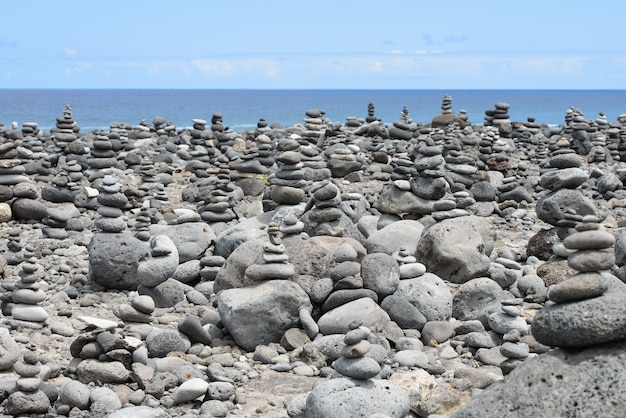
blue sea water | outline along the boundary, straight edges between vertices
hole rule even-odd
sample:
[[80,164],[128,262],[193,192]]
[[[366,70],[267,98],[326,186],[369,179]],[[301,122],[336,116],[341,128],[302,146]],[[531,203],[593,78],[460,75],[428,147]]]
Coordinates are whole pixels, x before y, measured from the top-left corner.
[[443,96],[447,94],[452,97],[453,111],[467,110],[471,123],[483,124],[485,110],[493,109],[496,102],[509,102],[511,121],[524,121],[529,117],[534,117],[536,122],[557,125],[562,124],[567,110],[572,107],[582,110],[586,119],[595,119],[601,111],[611,121],[616,121],[619,115],[626,113],[626,90],[164,90],[114,90],[2,89],[0,93],[0,122],[6,126],[15,120],[20,125],[25,122],[37,122],[43,131],[49,131],[55,124],[56,117],[62,116],[65,105],[71,105],[74,119],[83,132],[95,129],[107,129],[113,121],[137,125],[143,119],[149,122],[160,115],[180,128],[191,126],[193,117],[210,120],[213,113],[222,113],[224,124],[234,130],[253,129],[261,117],[269,123],[278,122],[287,127],[302,122],[307,109],[318,108],[325,110],[327,119],[344,123],[348,117],[366,118],[369,103],[374,103],[376,116],[386,123],[391,123],[400,117],[403,107],[407,107],[414,122],[429,123],[435,115],[440,114]]

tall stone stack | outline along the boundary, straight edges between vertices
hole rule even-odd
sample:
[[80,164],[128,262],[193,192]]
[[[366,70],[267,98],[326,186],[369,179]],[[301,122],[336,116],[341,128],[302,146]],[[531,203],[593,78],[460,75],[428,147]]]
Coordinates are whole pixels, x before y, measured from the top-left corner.
[[12,293],[12,300],[14,304],[11,310],[12,317],[22,325],[31,328],[41,328],[49,316],[46,310],[39,304],[47,298],[46,293],[40,288],[46,283],[43,281],[45,273],[43,267],[38,263],[36,258],[31,256],[25,259],[20,265],[21,269],[19,273],[20,280],[16,284],[16,286]]
[[431,127],[436,129],[437,128],[444,128],[453,123],[457,123],[460,128],[464,128],[466,126],[467,122],[452,111],[452,98],[449,94],[445,94],[442,100],[441,113],[433,118],[431,122]]
[[47,394],[41,389],[42,381],[40,377],[42,366],[36,353],[27,349],[22,355],[22,359],[13,365],[13,370],[19,377],[15,383],[15,388],[8,397],[5,409],[6,413],[13,416],[29,416],[32,414],[47,414],[51,406],[51,402]]
[[305,174],[301,160],[302,158],[299,149],[299,144],[295,141],[290,140],[279,143],[279,149],[284,150],[276,158],[276,162],[278,166],[278,170],[268,177],[270,185],[269,192],[269,198],[277,205],[296,205],[304,201],[306,194],[304,188],[309,183],[305,178]]
[[615,341],[623,341],[626,337],[626,330],[623,325],[626,308],[626,296],[621,292],[609,292],[610,280],[604,273],[610,270],[615,262],[615,253],[614,249],[615,237],[601,226],[597,217],[593,215],[586,215],[576,227],[575,232],[566,237],[562,244],[569,250],[568,266],[578,272],[571,277],[550,287],[548,291],[548,299],[553,303],[545,305],[535,316],[531,326],[532,333],[536,340],[548,346],[570,348],[582,348]]
[[370,123],[375,122],[380,120],[375,114],[375,106],[373,102],[369,102],[367,109],[367,115],[365,119],[365,123]]
[[289,256],[285,253],[286,249],[281,240],[281,233],[277,224],[271,221],[267,228],[268,237],[268,241],[263,243],[262,261],[256,264],[253,264],[247,267],[244,273],[244,281],[249,281],[253,283],[270,280],[287,280],[291,279],[297,274],[294,265],[289,262]]
[[69,146],[69,144],[77,139],[80,129],[79,127],[73,118],[71,106],[68,103],[63,110],[63,116],[56,118],[56,127],[51,130],[56,145],[63,150]]
[[116,151],[114,150],[113,143],[105,132],[97,134],[93,142],[92,147],[90,150],[90,157],[87,158],[87,164],[92,175],[104,169],[113,167],[117,164]]
[[202,203],[198,207],[198,211],[203,221],[210,223],[216,223],[220,222],[227,223],[236,218],[236,215],[232,208],[236,202],[232,198],[235,191],[234,185],[230,181],[230,177],[226,174],[218,174],[214,189],[209,192]]
[[99,192],[97,199],[99,206],[97,210],[98,217],[94,220],[94,224],[98,230],[108,233],[116,233],[126,230],[126,222],[124,218],[124,210],[128,202],[128,198],[122,191],[122,187],[114,176],[107,175],[102,178],[98,187]]
[[409,115],[409,111],[407,106],[404,106],[402,110],[401,116],[399,120],[393,122],[392,126],[389,129],[389,135],[392,139],[405,140],[411,140],[413,137],[413,132],[418,128],[413,122]]

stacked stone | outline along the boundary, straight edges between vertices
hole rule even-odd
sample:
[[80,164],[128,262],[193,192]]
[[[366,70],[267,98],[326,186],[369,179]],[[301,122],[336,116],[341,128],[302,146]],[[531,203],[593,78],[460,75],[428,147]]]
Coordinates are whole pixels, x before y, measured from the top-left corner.
[[230,181],[230,177],[226,174],[218,174],[214,189],[208,193],[203,203],[197,208],[202,220],[209,223],[215,223],[222,222],[226,223],[231,221],[237,217],[237,216],[231,207],[236,203],[232,198],[235,191],[235,187]]
[[203,257],[200,261],[201,268],[200,272],[200,276],[203,281],[214,281],[217,275],[226,261],[225,257],[214,255],[208,254]]
[[322,312],[328,312],[351,301],[366,297],[370,298],[377,302],[378,297],[375,291],[364,288],[363,279],[361,275],[361,265],[358,261],[358,255],[354,247],[348,244],[341,244],[335,251],[333,255],[335,265],[329,273],[330,278],[323,278],[318,286],[327,288],[327,290],[322,297],[318,297],[313,301],[322,303]]
[[486,125],[495,126],[499,126],[502,124],[511,124],[509,112],[510,104],[500,102],[495,104],[495,109],[491,110],[487,110],[485,113],[485,119]]
[[346,118],[346,121],[344,125],[347,129],[352,130],[356,129],[362,126],[364,122],[364,118],[358,118],[354,116],[350,116]]
[[140,208],[138,213],[135,219],[135,231],[136,229],[135,237],[142,241],[148,241],[150,238],[150,232],[149,230],[152,223],[152,218],[150,215],[150,209],[147,200]]
[[444,168],[445,164],[441,146],[424,146],[418,149],[419,156],[414,161],[416,173],[410,180],[411,190],[417,197],[426,201],[432,202],[433,206],[432,210],[435,211],[454,209],[455,205],[454,201],[442,199],[450,192],[450,186],[445,177],[446,173]]
[[97,212],[99,216],[94,220],[94,224],[98,230],[108,233],[117,233],[126,229],[126,222],[124,218],[124,209],[128,203],[128,199],[122,191],[122,187],[114,176],[106,175],[101,180],[98,186],[99,193],[97,197],[97,201],[99,205]]
[[256,158],[259,163],[268,169],[274,165],[275,161],[273,156],[273,152],[272,139],[268,136],[264,134],[260,134],[255,138],[258,156]]
[[272,129],[264,118],[260,118],[258,122],[257,123],[257,127],[255,132],[257,135],[266,133],[268,132]]
[[326,128],[325,119],[325,111],[321,109],[310,109],[305,112],[306,116],[303,120],[304,122],[304,126],[306,130],[315,132],[316,134],[320,134]]
[[367,114],[365,121],[366,123],[370,123],[378,121],[380,121],[380,119],[375,116],[375,106],[373,102],[368,103]]
[[71,106],[68,104],[64,107],[63,116],[56,118],[56,127],[50,131],[54,134],[54,141],[57,146],[63,150],[64,150],[73,142],[77,140],[80,129],[74,120],[72,114]]
[[296,273],[294,265],[289,262],[289,257],[285,252],[285,247],[282,242],[278,225],[271,221],[267,230],[269,240],[263,243],[262,262],[251,265],[245,269],[244,278],[254,283],[270,280],[288,280],[294,277]]
[[528,333],[529,329],[524,318],[521,316],[523,300],[520,298],[501,300],[502,305],[501,310],[504,315],[490,317],[489,324],[494,326],[493,330],[501,334],[504,342],[499,348],[500,354],[508,359],[499,365],[504,373],[509,373],[530,355],[530,350],[529,345],[522,341],[522,337]]
[[452,150],[448,149],[444,158],[445,162],[444,166],[447,172],[446,177],[452,188],[459,190],[471,188],[474,182],[473,176],[479,171],[475,164],[475,157],[469,155],[459,150],[454,149]]
[[418,262],[416,258],[405,247],[401,247],[396,251],[392,255],[397,262],[398,262],[400,275],[400,279],[403,280],[416,278],[422,276],[426,272],[426,268],[424,264]]
[[47,414],[51,406],[50,400],[44,391],[41,389],[42,381],[39,375],[42,369],[41,364],[37,356],[33,351],[28,350],[24,352],[21,361],[16,362],[13,366],[13,370],[19,377],[15,384],[15,388],[8,397],[5,407],[5,411],[8,415],[17,416],[24,416],[34,414]]
[[22,132],[24,136],[29,137],[36,137],[40,135],[41,131],[39,127],[37,122],[24,122],[22,125]]
[[602,129],[595,123],[591,124],[588,132],[591,145],[591,148],[587,157],[587,162],[608,162],[608,163],[612,162],[611,153],[607,150],[608,140],[606,132],[608,128],[608,123],[605,119],[607,126]]
[[269,181],[270,185],[269,194],[270,199],[277,205],[296,205],[302,202],[305,197],[305,192],[303,188],[309,183],[305,178],[305,174],[301,160],[301,155],[299,151],[299,144],[295,141],[284,141],[279,144],[280,148],[285,150],[275,158],[279,169],[269,177]]
[[581,192],[580,187],[588,180],[588,173],[581,169],[582,160],[570,146],[566,138],[557,141],[558,149],[554,150],[548,162],[549,167],[542,170],[539,180],[539,186],[551,191],[537,200],[536,207],[537,216],[542,220],[552,225],[557,226],[559,220],[563,219],[566,209],[571,209],[580,216],[596,214],[595,205]]
[[312,236],[318,235],[318,232],[322,230],[333,230],[333,223],[337,223],[345,215],[339,207],[342,201],[339,188],[329,181],[323,181],[316,185],[311,189],[312,197],[307,206],[307,210],[301,219],[304,223],[306,227],[305,232]]
[[405,107],[404,105],[400,119],[392,123],[394,124],[389,129],[389,135],[392,139],[405,140],[411,140],[413,137],[413,133],[416,127],[409,115],[409,111],[406,105]]
[[113,307],[112,311],[115,316],[126,323],[150,323],[153,319],[152,315],[156,307],[153,299],[147,295],[139,295],[132,298],[130,304],[119,304]]
[[49,238],[56,239],[64,239],[70,236],[70,234],[80,234],[83,228],[83,225],[79,218],[80,216],[80,211],[71,203],[62,203],[62,204],[48,208],[47,212],[48,216],[42,219],[42,233]]
[[90,157],[87,158],[87,164],[93,172],[97,172],[101,170],[115,166],[117,162],[116,153],[113,148],[113,144],[108,136],[104,133],[99,133],[94,139],[92,148],[90,150]]
[[572,109],[569,113],[569,121],[567,125],[571,133],[571,147],[580,155],[588,155],[592,147],[592,145],[589,136],[589,131],[591,127],[590,123],[585,119],[583,113],[578,109]]
[[[269,168],[261,163],[260,158],[259,149],[255,143],[248,143],[245,149],[240,150],[238,158],[234,163],[234,170],[231,169],[230,178],[239,186],[246,191],[246,194],[256,196],[262,193],[265,189],[265,185],[263,175],[269,174]],[[267,149],[265,153],[267,156]],[[270,162],[266,160],[265,162]]]
[[431,128],[444,128],[448,126],[453,123],[457,123],[460,128],[464,128],[466,126],[466,122],[452,111],[452,98],[449,94],[445,94],[442,100],[441,113],[433,118],[431,122]]
[[353,151],[348,146],[340,146],[333,149],[331,154],[329,155],[328,166],[331,172],[332,177],[338,178],[342,178],[353,172],[359,171],[363,165],[361,161],[359,161]]
[[10,229],[8,234],[7,241],[7,251],[3,255],[8,265],[17,265],[23,261],[25,256],[24,248],[21,242],[21,234],[22,230],[19,225]]
[[[38,197],[38,193],[34,185],[25,173],[26,171],[21,159],[18,158],[18,152],[15,145],[12,141],[0,144],[0,187],[2,187],[2,193],[0,193],[0,199],[3,213],[2,218],[3,222],[7,222],[15,215],[16,205],[24,206],[28,207],[30,202],[22,201],[25,199],[34,201]],[[17,196],[18,200],[14,200]]]
[[217,133],[222,133],[227,129],[223,124],[223,115],[220,113],[214,113],[211,118],[211,131]]
[[29,257],[20,265],[21,269],[19,273],[20,280],[16,284],[16,286],[12,293],[12,299],[14,304],[11,310],[11,314],[14,320],[25,323],[27,327],[36,328],[42,327],[49,316],[46,310],[38,305],[46,299],[46,295],[45,291],[41,289],[45,284],[43,280],[45,272],[42,266],[37,263],[36,257]]
[[306,179],[313,182],[325,180],[331,177],[331,171],[327,168],[327,163],[320,149],[316,145],[310,144],[300,146],[299,150],[301,155],[301,160]]
[[380,373],[381,368],[378,362],[370,356],[367,356],[371,348],[371,343],[367,340],[371,333],[370,329],[361,325],[357,322],[350,323],[349,331],[345,335],[344,340],[345,346],[342,350],[342,355],[336,360],[332,364],[333,369],[342,375],[353,379],[362,380],[372,379]]
[[532,334],[540,343],[550,346],[580,348],[624,339],[624,329],[619,323],[623,317],[624,298],[623,294],[608,292],[609,282],[602,273],[613,268],[615,263],[614,236],[600,225],[597,216],[587,214],[576,227],[575,231],[563,240],[563,244],[569,251],[568,266],[578,272],[571,277],[550,287],[548,291],[548,298],[553,304],[547,305],[537,314],[532,324]]
[[[183,300],[185,296],[182,288],[181,283],[172,278],[179,264],[179,255],[177,247],[167,235],[156,235],[151,237],[150,242],[150,257],[139,262],[137,269],[137,290],[140,295],[146,295],[151,297],[156,307],[170,307]],[[146,313],[145,310],[139,312]]]
[[304,229],[304,223],[298,219],[295,215],[290,215],[285,217],[282,223],[279,228],[280,233],[284,236],[299,235]]
[[481,139],[478,144],[479,159],[476,164],[481,164],[483,169],[487,167],[487,164],[491,157],[493,151],[492,148],[493,143],[499,136],[496,131],[492,127],[491,129],[487,128],[481,134]]
[[391,161],[391,165],[393,171],[390,177],[391,181],[399,180],[403,180],[407,181],[413,176],[417,174],[417,173],[414,167],[414,163],[409,156],[406,152],[403,153],[395,153]]
[[502,183],[497,186],[497,199],[500,204],[501,209],[505,209],[507,207],[517,207],[517,204],[524,202],[532,203],[534,200],[529,191],[521,184],[516,176],[510,176],[502,179]]
[[192,144],[196,145],[202,145],[203,142],[212,138],[213,136],[210,130],[207,129],[208,122],[203,119],[196,118],[192,119],[193,126],[190,132],[191,138],[197,141],[192,141]]

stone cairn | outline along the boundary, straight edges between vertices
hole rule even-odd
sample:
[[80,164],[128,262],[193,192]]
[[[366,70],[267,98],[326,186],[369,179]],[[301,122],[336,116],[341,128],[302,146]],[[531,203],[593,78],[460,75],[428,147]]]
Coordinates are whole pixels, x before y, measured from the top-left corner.
[[19,377],[15,384],[15,388],[8,397],[5,409],[6,413],[13,416],[24,416],[32,414],[47,414],[51,406],[51,402],[47,395],[41,388],[43,382],[39,375],[42,369],[39,359],[36,353],[30,350],[26,350],[23,354],[21,361],[16,362],[13,366],[13,370]]
[[358,260],[358,255],[356,250],[349,244],[341,244],[335,251],[333,255],[335,265],[329,273],[330,277],[321,279],[319,286],[328,289],[319,296],[319,302],[322,303],[322,312],[327,312],[344,304],[363,297],[368,297],[377,301],[378,297],[373,290],[364,288],[363,279],[361,275],[361,265]]
[[306,194],[304,188],[308,183],[306,179],[301,160],[301,155],[299,151],[299,145],[296,141],[290,140],[279,142],[279,150],[284,151],[276,157],[276,162],[278,166],[278,170],[269,176],[268,180],[270,184],[269,193],[269,198],[277,205],[296,205],[302,202],[305,198]]
[[28,257],[20,265],[21,269],[18,274],[20,278],[12,292],[12,300],[14,304],[11,310],[11,314],[14,320],[25,326],[32,328],[41,328],[49,316],[46,310],[38,305],[46,299],[46,292],[40,288],[46,284],[43,280],[45,274],[42,266],[37,263],[36,257]]
[[[579,272],[569,278],[550,287],[547,295],[552,304],[548,304],[536,314],[532,324],[532,332],[537,341],[548,346],[580,348],[624,339],[625,332],[622,325],[624,300],[623,294],[607,292],[609,283],[603,272],[611,269],[615,262],[614,235],[601,226],[597,217],[593,215],[582,216],[582,221],[576,225],[575,230],[563,240],[563,244],[570,252],[567,260],[569,267]],[[584,315],[584,320],[571,321],[571,318],[579,318]]]
[[270,222],[267,229],[268,241],[263,243],[262,261],[256,264],[253,264],[246,268],[244,275],[246,281],[257,283],[261,281],[272,280],[288,280],[294,277],[296,273],[294,265],[289,262],[289,257],[285,252],[285,247],[282,242],[280,235],[281,235],[278,225],[274,222]]
[[457,115],[452,111],[452,96],[445,94],[442,100],[441,113],[433,118],[431,122],[431,126],[433,129],[440,128],[444,128],[453,123],[457,123],[460,128],[464,128],[467,122]]
[[499,349],[501,356],[508,358],[499,365],[504,373],[509,373],[526,359],[530,354],[530,349],[528,344],[522,341],[522,337],[528,334],[529,328],[525,319],[521,316],[523,300],[520,298],[501,300],[502,305],[501,309],[502,315],[500,317],[496,316],[491,320],[490,325],[493,323],[496,328],[493,330],[502,334],[503,343]]
[[90,157],[87,158],[87,164],[89,167],[90,176],[87,178],[91,181],[98,177],[101,170],[115,166],[117,162],[116,152],[113,148],[113,144],[108,136],[105,132],[99,132],[96,136],[93,142],[92,147],[90,150]]
[[73,118],[71,106],[68,104],[64,107],[63,116],[56,118],[56,127],[51,130],[52,135],[53,133],[54,142],[60,149],[65,150],[73,142],[77,140],[80,129],[79,127]]
[[218,174],[214,189],[209,192],[203,202],[198,205],[198,211],[203,221],[210,223],[216,223],[221,222],[228,223],[237,217],[232,208],[236,202],[232,198],[235,191],[235,187],[230,181],[230,177],[226,174]]
[[364,380],[376,377],[379,373],[381,368],[378,362],[371,357],[367,356],[371,348],[371,343],[367,340],[371,333],[370,329],[361,325],[357,322],[350,323],[349,331],[345,335],[344,340],[345,346],[342,350],[342,355],[336,360],[332,364],[333,369],[342,375],[353,379]]
[[414,125],[409,113],[408,106],[404,106],[402,110],[401,116],[399,120],[393,122],[392,126],[389,129],[389,135],[392,139],[405,140],[411,140],[413,137],[413,133],[418,127]]
[[97,201],[99,205],[97,212],[99,216],[94,220],[94,224],[98,230],[108,233],[115,233],[120,232],[126,229],[126,222],[124,218],[124,209],[128,203],[128,199],[122,191],[122,187],[114,176],[105,175],[98,186],[99,193],[97,197]]
[[342,144],[342,145],[333,148],[329,155],[328,164],[332,177],[338,178],[342,178],[353,172],[360,171],[363,165],[361,161],[358,160],[351,146],[346,146]]
[[398,263],[399,267],[400,277],[401,280],[411,279],[419,277],[426,273],[426,269],[425,265],[417,261],[416,257],[411,254],[405,247],[400,247],[397,251],[392,254],[394,258]]
[[[170,307],[184,299],[184,293],[179,282],[172,278],[179,263],[179,255],[177,247],[167,235],[156,235],[151,237],[150,242],[150,257],[139,262],[137,269],[137,290],[140,295],[146,295],[152,298],[156,307]],[[147,309],[134,309],[144,314],[148,316]]]

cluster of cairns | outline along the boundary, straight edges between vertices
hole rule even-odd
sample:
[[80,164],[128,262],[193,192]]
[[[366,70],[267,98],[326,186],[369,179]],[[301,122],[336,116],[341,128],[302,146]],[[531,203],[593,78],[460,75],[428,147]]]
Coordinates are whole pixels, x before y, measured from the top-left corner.
[[[550,347],[585,348],[626,339],[622,327],[624,296],[610,272],[624,266],[625,244],[601,225],[614,221],[597,208],[608,201],[621,214],[624,172],[610,165],[620,161],[626,139],[626,115],[619,126],[602,115],[588,122],[579,111],[569,108],[563,130],[541,126],[531,118],[522,123],[511,122],[508,103],[496,103],[480,129],[470,126],[467,112],[453,113],[451,96],[445,95],[440,113],[427,125],[413,122],[405,106],[398,121],[386,127],[370,102],[365,119],[349,118],[345,125],[330,123],[322,109],[308,109],[303,126],[276,129],[261,118],[254,131],[236,134],[223,125],[220,113],[180,131],[163,117],[134,126],[112,122],[110,132],[100,130],[81,135],[68,104],[48,138],[33,123],[0,131],[0,212],[2,221],[11,223],[6,232],[6,279],[2,283],[2,311],[12,332],[0,327],[0,366],[17,376],[2,400],[9,415],[99,413],[144,404],[156,410],[202,404],[203,413],[213,409],[219,417],[244,404],[236,388],[259,376],[254,362],[261,357],[270,370],[325,380],[287,406],[289,417],[368,415],[401,417],[416,409],[418,394],[396,384],[403,374],[425,373],[419,388],[459,394],[462,384],[481,389],[519,369]],[[11,343],[10,333],[36,332],[50,328],[57,335],[71,336],[70,361],[55,395],[46,381],[62,374],[32,350],[21,351]],[[537,232],[536,217],[551,228],[536,235],[546,253],[544,268],[553,266],[553,284],[539,274],[539,259],[517,245],[503,243],[504,232],[493,227],[510,222],[528,232]],[[73,302],[94,309],[102,289],[123,291],[122,302],[107,306],[108,319],[80,314],[67,331],[57,322],[60,316],[72,316]],[[85,269],[62,267],[61,272],[75,275],[64,293],[47,278],[51,260],[85,247]],[[119,395],[108,387],[129,385],[133,387],[123,406]],[[42,244],[23,245],[24,234],[42,234]],[[44,150],[51,153],[46,164],[35,165]],[[563,278],[563,261],[573,274]],[[262,353],[281,344],[272,357]],[[432,405],[424,417],[441,412]],[[171,200],[179,192],[183,207]],[[496,372],[477,371],[477,364]],[[7,363],[3,352],[14,353]]]

